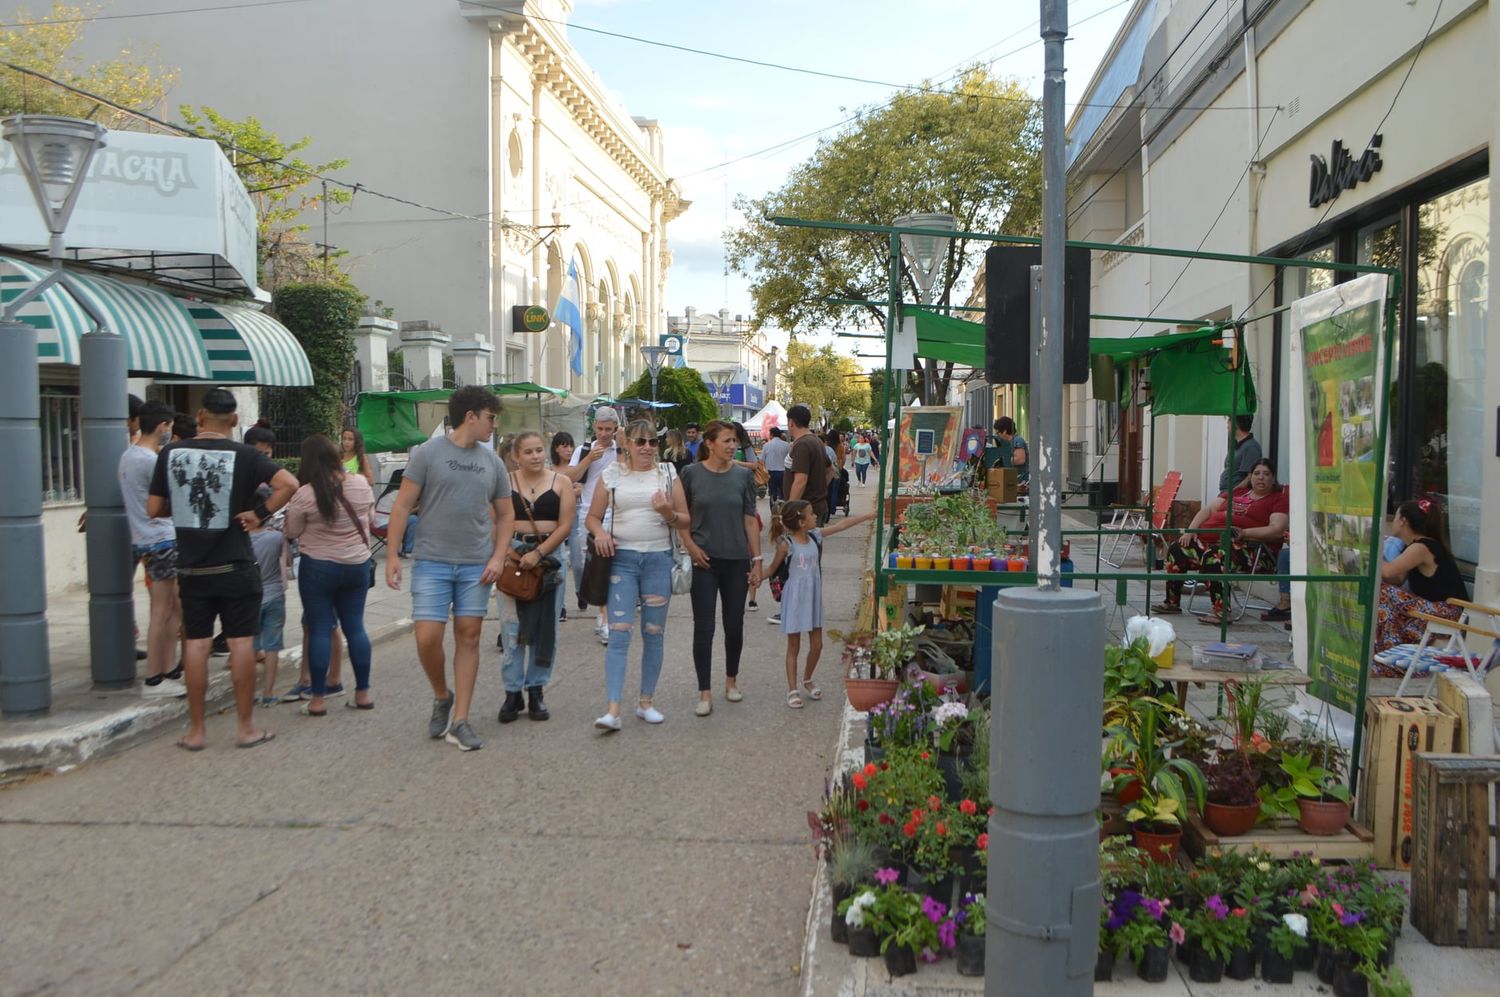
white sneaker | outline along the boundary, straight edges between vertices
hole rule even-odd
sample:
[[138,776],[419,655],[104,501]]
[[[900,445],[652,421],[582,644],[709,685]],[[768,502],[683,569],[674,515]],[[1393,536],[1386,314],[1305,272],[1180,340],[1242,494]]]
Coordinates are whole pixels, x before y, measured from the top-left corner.
[[606,713],[595,720],[593,725],[595,728],[605,732],[619,732],[622,726],[620,717]]
[[184,683],[178,680],[164,678],[157,684],[142,684],[142,697],[147,699],[164,698],[181,698],[186,696],[186,689]]
[[650,724],[660,724],[664,722],[665,718],[653,705],[648,707],[637,707],[635,714],[638,718]]
[[776,613],[766,617],[766,622],[771,625],[781,625],[781,613]]
[[596,620],[595,630],[596,636],[600,643],[607,646],[609,643],[609,631],[605,622],[601,620]]

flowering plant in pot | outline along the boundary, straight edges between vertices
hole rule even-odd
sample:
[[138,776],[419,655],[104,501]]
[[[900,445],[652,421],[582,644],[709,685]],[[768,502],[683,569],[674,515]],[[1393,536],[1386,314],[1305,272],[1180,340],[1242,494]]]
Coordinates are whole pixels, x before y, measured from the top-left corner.
[[868,655],[852,655],[846,673],[846,694],[852,707],[858,710],[867,710],[879,703],[887,701],[895,694],[899,678],[913,655],[915,638],[925,629],[920,626],[904,626],[883,631],[873,636]]
[[1222,978],[1223,968],[1234,950],[1249,947],[1251,924],[1248,909],[1239,907],[1231,908],[1219,894],[1211,894],[1198,909],[1186,913],[1178,912],[1174,914],[1174,922],[1182,925],[1187,940],[1195,945],[1194,959],[1190,966],[1190,977],[1199,982],[1217,982]]
[[963,976],[984,976],[986,916],[985,894],[966,893],[952,915],[952,922],[959,930],[955,945],[958,972]]
[[1166,915],[1170,900],[1145,896],[1139,890],[1121,890],[1110,906],[1110,915],[1106,920],[1105,927],[1112,935],[1117,955],[1128,958],[1137,965],[1138,976],[1149,982],[1165,981],[1169,966],[1169,922]]
[[847,942],[847,922],[838,909],[851,897],[860,886],[873,882],[876,865],[875,848],[869,841],[853,835],[845,835],[837,838],[828,852],[826,863],[826,871],[829,879],[834,911],[831,921],[831,937],[836,942]]
[[896,869],[883,869],[876,872],[885,884],[874,891],[874,900],[865,909],[863,915],[864,924],[872,930],[879,941],[879,949],[886,957],[886,965],[893,975],[902,975],[915,971],[917,953],[925,951],[936,954],[941,945],[938,933],[938,924],[942,919],[933,920],[928,913],[933,909],[929,899],[907,890],[895,883]]
[[[836,916],[841,916],[845,922],[845,932],[851,956],[872,957],[879,954],[879,942],[874,927],[871,912],[877,901],[878,893],[874,887],[863,886],[835,907]],[[899,875],[895,870],[877,870],[877,878],[887,871]]]
[[870,739],[884,750],[894,747],[908,747],[925,742],[930,724],[930,711],[939,701],[938,696],[924,683],[900,683],[890,700],[872,706],[868,712],[867,723]]
[[1292,982],[1299,955],[1307,947],[1309,926],[1307,916],[1296,912],[1285,912],[1267,934],[1267,946],[1262,958],[1262,978],[1269,983],[1288,984]]
[[907,840],[905,852],[908,857],[908,884],[946,904],[952,901],[953,874],[956,868],[953,855],[959,813],[956,809],[934,794],[924,806],[912,809],[901,829]]

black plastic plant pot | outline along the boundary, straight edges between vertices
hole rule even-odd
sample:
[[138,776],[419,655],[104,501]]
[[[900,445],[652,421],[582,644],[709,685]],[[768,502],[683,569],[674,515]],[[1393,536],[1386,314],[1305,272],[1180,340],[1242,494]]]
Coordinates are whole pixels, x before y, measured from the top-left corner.
[[1260,967],[1260,974],[1263,981],[1273,984],[1292,984],[1294,975],[1295,959],[1285,959],[1272,947],[1268,945],[1262,956]]
[[961,976],[983,977],[985,973],[985,936],[966,934],[958,937],[956,949],[956,969]]
[[851,956],[868,958],[872,958],[880,955],[879,941],[872,928],[862,927],[849,927],[847,931],[848,948]]
[[1108,949],[1100,949],[1097,954],[1094,975],[1094,982],[1110,982],[1112,979],[1115,960],[1115,955],[1113,951]]
[[833,941],[837,943],[847,943],[849,930],[844,914],[839,913],[838,909],[843,900],[847,898],[851,891],[849,887],[833,886],[833,908],[830,921],[830,934]]
[[1248,947],[1238,948],[1231,951],[1230,957],[1225,967],[1225,975],[1234,980],[1248,980],[1254,977],[1256,959],[1254,948]]
[[1223,960],[1211,955],[1200,947],[1194,953],[1192,960],[1189,964],[1189,976],[1192,981],[1206,983],[1216,983],[1222,981],[1224,969]]
[[1292,961],[1295,969],[1299,971],[1313,971],[1316,965],[1318,946],[1311,941],[1296,950]]
[[1192,939],[1187,939],[1177,946],[1175,952],[1176,958],[1181,962],[1185,964],[1191,964],[1198,949],[1197,941]]
[[914,973],[917,969],[916,954],[910,946],[892,944],[888,946],[884,954],[884,962],[887,970],[892,977],[908,975]]
[[1332,985],[1341,959],[1341,953],[1328,944],[1320,943],[1315,964],[1315,972],[1320,982]]
[[1332,986],[1335,997],[1368,997],[1369,992],[1368,979],[1361,973],[1353,959],[1341,960],[1336,970]]
[[1170,968],[1170,947],[1167,945],[1146,947],[1137,966],[1137,974],[1139,978],[1147,982],[1159,983],[1166,981]]

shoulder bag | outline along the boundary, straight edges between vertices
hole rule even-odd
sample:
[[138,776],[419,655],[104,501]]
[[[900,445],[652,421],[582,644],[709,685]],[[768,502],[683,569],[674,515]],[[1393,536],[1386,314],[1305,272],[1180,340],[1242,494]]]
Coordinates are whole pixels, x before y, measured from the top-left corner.
[[[545,568],[540,562],[530,567],[522,565],[522,554],[513,548],[506,550],[502,570],[496,584],[499,590],[519,602],[532,602],[542,593]],[[537,534],[532,504],[516,490],[515,477],[511,474],[512,492],[520,498],[532,527],[533,536]]]
[[[369,547],[369,539],[362,522],[356,514],[351,504],[345,495],[341,485],[338,494],[338,498],[365,545]],[[369,574],[368,588],[373,589],[376,584],[376,570],[373,554],[368,562]]]
[[[680,534],[678,530],[669,526],[669,535],[672,547],[671,593],[675,595],[687,594],[692,588],[693,565],[691,555],[680,545]],[[667,494],[670,500],[672,493],[672,475],[668,473]]]
[[[590,606],[604,606],[608,604],[609,586],[613,557],[600,555],[596,550],[593,536],[590,532],[586,539],[586,554],[583,570],[579,580],[578,595]],[[614,489],[610,488],[610,505],[612,511],[614,504]],[[611,537],[613,524],[611,515]]]

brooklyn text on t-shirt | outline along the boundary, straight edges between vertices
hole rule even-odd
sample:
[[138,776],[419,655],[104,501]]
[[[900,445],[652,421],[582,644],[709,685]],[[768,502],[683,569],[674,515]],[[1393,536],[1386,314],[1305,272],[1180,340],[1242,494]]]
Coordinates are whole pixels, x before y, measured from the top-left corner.
[[486,468],[478,463],[461,461],[457,459],[449,459],[446,464],[450,470],[457,471],[466,471],[470,473],[480,474],[485,472]]

